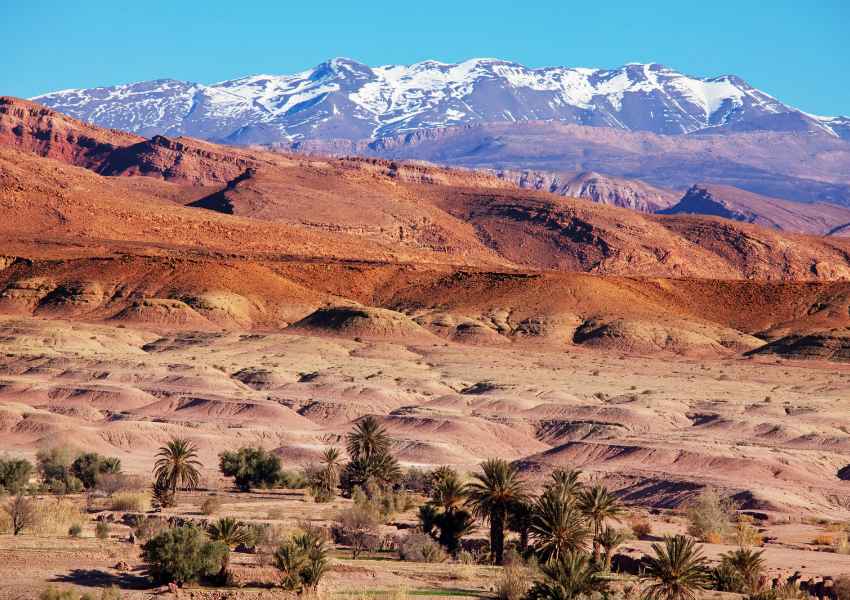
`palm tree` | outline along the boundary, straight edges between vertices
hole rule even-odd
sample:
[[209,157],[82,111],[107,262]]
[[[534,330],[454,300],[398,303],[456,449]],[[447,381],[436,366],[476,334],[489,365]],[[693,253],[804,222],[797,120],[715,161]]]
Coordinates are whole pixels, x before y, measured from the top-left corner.
[[200,476],[199,469],[202,465],[197,459],[197,446],[185,438],[173,438],[164,446],[159,449],[154,467],[154,475],[157,483],[175,493],[179,487],[185,489],[194,489],[198,487]]
[[613,557],[617,548],[626,541],[628,536],[622,531],[609,526],[605,526],[597,537],[598,542],[604,553],[604,557],[603,566],[606,571],[610,571]]
[[331,447],[324,450],[322,454],[322,458],[321,462],[324,466],[324,468],[329,474],[333,474],[334,479],[338,478],[341,467],[341,452],[335,447]]
[[597,577],[597,573],[587,553],[572,553],[561,556],[559,560],[554,561],[544,564],[541,568],[544,579],[535,583],[527,595],[527,600],[573,600],[590,597],[594,592],[604,592],[607,587],[607,582]]
[[586,550],[589,530],[584,516],[570,499],[564,495],[560,489],[553,487],[545,491],[537,500],[534,505],[530,531],[538,555],[545,562],[557,561],[570,554]]
[[561,490],[566,495],[573,498],[577,497],[579,493],[583,488],[583,484],[579,481],[582,471],[575,469],[555,469],[551,475],[551,481],[547,485],[548,488],[556,487]]
[[523,501],[516,504],[512,507],[507,524],[509,530],[519,534],[520,538],[520,544],[519,548],[521,553],[525,553],[528,546],[531,527],[534,514],[534,509],[533,504],[528,501]]
[[[249,533],[243,525],[235,519],[231,517],[224,517],[209,525],[208,530],[210,538],[214,541],[219,541],[228,546],[228,549],[233,548],[248,541],[249,537]],[[220,580],[225,581],[229,564],[229,551],[222,562],[222,566],[219,574]]]
[[764,572],[765,566],[765,562],[762,556],[764,551],[756,551],[746,548],[741,548],[727,553],[720,556],[721,560],[721,565],[731,568],[737,573],[745,587],[745,593],[754,594],[759,591],[759,581]]
[[233,547],[246,542],[249,538],[248,532],[242,524],[232,517],[222,517],[208,526],[210,538],[214,541],[220,541],[224,543],[229,547]]
[[653,581],[645,590],[646,600],[693,600],[696,596],[696,590],[704,588],[709,582],[706,560],[692,538],[681,535],[665,537],[663,546],[657,542],[652,545],[654,556],[648,558],[643,578]]
[[593,528],[593,552],[594,560],[598,562],[599,554],[599,547],[598,538],[606,519],[613,519],[619,521],[619,516],[624,512],[618,499],[604,486],[599,483],[590,488],[582,491],[578,494],[578,506],[592,524]]
[[482,472],[474,475],[474,479],[467,487],[468,503],[471,507],[475,516],[490,523],[490,545],[496,564],[503,564],[505,524],[511,509],[516,503],[524,501],[527,496],[525,484],[515,466],[502,459],[490,459],[481,464]]
[[446,512],[453,512],[462,506],[466,498],[466,489],[456,472],[452,472],[441,477],[435,480],[431,495],[431,503]]
[[369,459],[375,456],[388,453],[390,443],[390,439],[386,430],[378,421],[374,416],[367,416],[356,424],[354,428],[347,436],[347,450],[352,459],[363,458]]

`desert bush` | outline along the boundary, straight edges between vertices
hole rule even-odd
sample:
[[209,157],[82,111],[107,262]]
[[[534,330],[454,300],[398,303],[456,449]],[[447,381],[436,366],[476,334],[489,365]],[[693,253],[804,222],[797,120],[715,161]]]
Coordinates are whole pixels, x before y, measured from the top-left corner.
[[745,548],[755,546],[761,546],[763,543],[763,537],[753,525],[753,519],[746,515],[740,515],[737,523],[735,527],[734,538],[736,544],[741,547]]
[[168,528],[168,526],[165,520],[154,517],[152,518],[142,518],[138,521],[133,530],[135,537],[142,541],[146,541],[154,537]]
[[526,595],[532,583],[532,578],[528,568],[520,560],[510,560],[506,562],[501,574],[496,584],[496,595],[499,600],[522,600]]
[[300,592],[310,592],[316,589],[327,569],[327,560],[328,552],[324,538],[312,529],[293,536],[280,545],[277,549],[274,556],[275,565],[280,572],[281,582],[285,589]]
[[97,538],[103,540],[108,538],[110,533],[110,528],[109,524],[103,521],[99,521],[96,525],[95,530],[95,534]]
[[736,504],[730,499],[721,498],[717,492],[711,489],[706,489],[687,506],[686,513],[689,522],[688,533],[693,536],[705,542],[718,543],[729,537],[731,530],[731,522],[737,508]]
[[399,543],[399,555],[402,560],[414,562],[420,562],[433,563],[444,562],[447,558],[447,554],[443,549],[434,539],[427,535],[420,533],[411,533]]
[[14,494],[18,494],[24,491],[34,470],[33,465],[28,461],[24,459],[4,459],[0,458],[0,496],[4,493]]
[[833,544],[834,538],[832,534],[827,533],[823,533],[817,535],[812,541],[812,545],[825,546],[829,546]]
[[121,473],[103,473],[98,477],[95,489],[109,496],[121,491],[143,491],[147,486],[147,481],[140,476]]
[[633,534],[637,539],[643,539],[651,534],[653,530],[651,524],[647,518],[636,518],[630,521],[630,527]]
[[208,516],[216,514],[219,512],[223,504],[222,500],[218,497],[212,496],[205,499],[201,506],[201,511],[203,514]]
[[113,495],[110,501],[110,510],[128,512],[147,512],[150,508],[150,498],[148,494],[143,492],[120,492]]
[[158,583],[175,582],[179,584],[198,580],[202,577],[218,574],[226,561],[229,551],[225,543],[210,541],[202,530],[192,526],[180,526],[163,531],[142,545],[142,556],[149,566],[149,572],[154,581]]
[[352,552],[352,558],[356,560],[363,551],[373,551],[379,543],[378,534],[378,529],[380,522],[376,511],[369,506],[355,504],[354,506],[341,512],[332,528],[332,535],[337,543],[349,546]]
[[69,537],[78,538],[82,533],[82,527],[80,523],[75,523],[69,528],[68,533]]
[[14,535],[20,535],[26,529],[33,528],[36,523],[37,515],[35,504],[33,500],[21,494],[19,494],[13,498],[9,499],[3,507],[4,512],[8,515],[9,524],[9,528]]
[[223,475],[234,478],[234,483],[240,491],[248,491],[252,488],[266,488],[279,485],[281,481],[281,463],[279,457],[272,452],[259,447],[243,447],[236,451],[224,451],[219,456],[219,468]]
[[61,535],[67,532],[70,526],[75,523],[83,522],[85,517],[79,504],[69,499],[59,498],[53,498],[34,502],[35,517],[32,529],[36,535]]

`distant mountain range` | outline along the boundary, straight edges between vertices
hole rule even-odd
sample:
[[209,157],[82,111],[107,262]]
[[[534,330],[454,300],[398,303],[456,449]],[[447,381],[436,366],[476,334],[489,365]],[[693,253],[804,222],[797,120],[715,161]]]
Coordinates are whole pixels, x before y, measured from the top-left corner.
[[87,122],[146,135],[183,135],[236,144],[269,144],[316,139],[377,139],[420,130],[481,123],[549,121],[673,135],[707,132],[757,131],[810,132],[850,139],[850,119],[843,117],[818,117],[794,109],[733,75],[705,78],[690,77],[659,64],[628,64],[612,70],[562,67],[531,68],[512,62],[493,59],[473,59],[453,65],[430,60],[408,66],[394,65],[371,67],[349,59],[336,58],[295,75],[255,75],[210,85],[166,79],[100,88],[63,90],[32,99]]

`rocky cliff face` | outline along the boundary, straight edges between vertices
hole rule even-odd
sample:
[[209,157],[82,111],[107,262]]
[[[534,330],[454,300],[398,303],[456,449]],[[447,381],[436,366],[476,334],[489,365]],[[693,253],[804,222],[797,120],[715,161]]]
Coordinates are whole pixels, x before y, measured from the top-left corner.
[[545,191],[563,196],[581,198],[597,203],[651,213],[670,206],[675,202],[676,192],[655,187],[640,181],[606,176],[593,172],[583,172],[572,176],[552,173],[533,171],[506,171],[497,171],[498,176],[515,183],[523,188]]
[[850,231],[850,209],[822,203],[796,203],[751,193],[733,187],[725,186],[699,184],[691,187],[674,206],[657,211],[661,214],[685,214],[715,216],[758,225],[784,231],[822,235],[840,236],[845,235]]

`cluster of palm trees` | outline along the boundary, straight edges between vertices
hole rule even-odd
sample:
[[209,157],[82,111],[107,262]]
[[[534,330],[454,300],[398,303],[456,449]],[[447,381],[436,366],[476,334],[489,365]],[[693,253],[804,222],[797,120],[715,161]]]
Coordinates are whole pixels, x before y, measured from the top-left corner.
[[590,551],[589,561],[608,570],[614,550],[626,539],[621,533],[606,524],[607,520],[618,520],[623,510],[619,500],[603,486],[598,484],[588,487],[580,482],[580,472],[556,470],[541,494],[534,499],[515,465],[500,459],[491,459],[481,464],[481,471],[473,475],[472,481],[464,484],[453,470],[443,467],[434,472],[431,499],[419,512],[423,529],[430,531],[434,526],[440,530],[439,540],[447,545],[446,541],[457,542],[454,538],[469,531],[473,516],[490,525],[490,552],[496,564],[503,564],[506,529],[516,531],[520,537],[520,551],[527,552],[531,541],[532,550],[544,563],[555,563],[566,557]]

